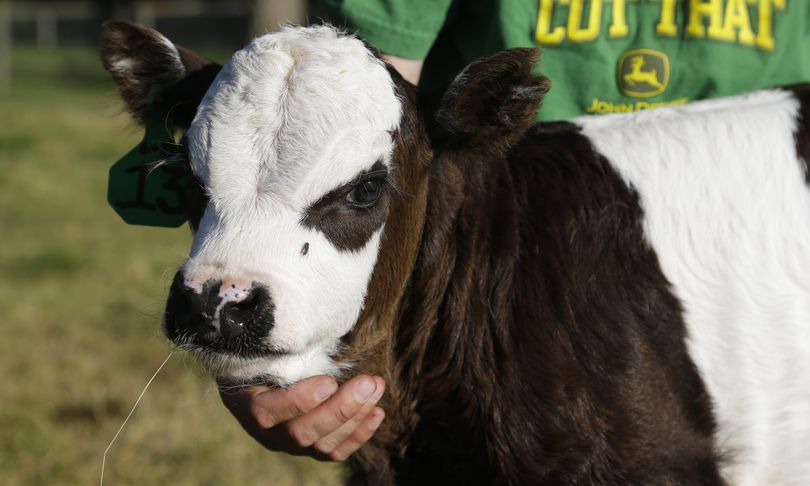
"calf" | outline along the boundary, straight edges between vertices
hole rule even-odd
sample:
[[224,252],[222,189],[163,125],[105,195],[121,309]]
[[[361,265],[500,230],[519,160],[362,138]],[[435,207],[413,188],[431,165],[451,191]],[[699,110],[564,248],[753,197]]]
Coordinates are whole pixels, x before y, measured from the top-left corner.
[[105,26],[103,57],[132,113],[140,119],[151,102],[178,107],[190,170],[200,183],[199,207],[189,208],[195,233],[191,254],[174,278],[163,329],[176,345],[193,352],[219,381],[286,385],[315,374],[379,373],[387,379],[386,424],[350,461],[356,480],[372,484],[809,484],[810,480],[810,195],[808,188],[810,86],[771,90],[656,111],[536,124],[535,116],[549,82],[532,71],[538,52],[526,49],[501,52],[473,63],[452,83],[429,122],[417,106],[414,89],[357,39],[328,27],[288,28],[256,39],[221,68],[172,43],[155,31],[116,21]]

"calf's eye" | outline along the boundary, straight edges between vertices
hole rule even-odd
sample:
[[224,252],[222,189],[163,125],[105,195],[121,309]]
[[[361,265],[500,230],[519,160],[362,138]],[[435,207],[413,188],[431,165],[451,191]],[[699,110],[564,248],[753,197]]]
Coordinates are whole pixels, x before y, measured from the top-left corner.
[[354,188],[346,197],[346,202],[351,206],[357,208],[368,208],[374,205],[379,199],[382,193],[382,189],[384,181],[379,178],[371,178],[363,181],[358,184]]

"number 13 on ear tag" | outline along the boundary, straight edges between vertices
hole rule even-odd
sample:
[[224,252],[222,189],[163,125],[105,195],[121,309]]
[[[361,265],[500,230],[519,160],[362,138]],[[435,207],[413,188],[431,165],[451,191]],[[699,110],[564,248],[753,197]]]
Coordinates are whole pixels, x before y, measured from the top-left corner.
[[188,220],[187,202],[189,201],[192,181],[186,169],[186,162],[181,156],[175,141],[173,120],[169,113],[152,107],[147,114],[145,122],[145,135],[143,141],[112,166],[109,173],[108,202],[127,224],[167,227],[178,227]]

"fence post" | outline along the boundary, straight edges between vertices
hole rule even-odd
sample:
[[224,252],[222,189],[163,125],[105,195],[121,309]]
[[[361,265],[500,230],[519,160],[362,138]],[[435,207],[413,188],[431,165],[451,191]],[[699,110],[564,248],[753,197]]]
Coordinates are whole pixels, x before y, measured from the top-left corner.
[[58,42],[58,16],[56,11],[49,5],[36,7],[35,16],[37,46],[40,48],[50,48],[56,46]]

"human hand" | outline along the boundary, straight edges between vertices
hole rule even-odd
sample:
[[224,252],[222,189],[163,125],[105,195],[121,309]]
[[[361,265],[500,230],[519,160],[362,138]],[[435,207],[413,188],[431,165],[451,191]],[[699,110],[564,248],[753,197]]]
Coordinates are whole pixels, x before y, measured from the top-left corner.
[[424,62],[424,59],[408,59],[402,58],[388,54],[382,54],[383,59],[393,66],[402,76],[406,80],[415,86],[418,86]]
[[270,450],[286,452],[295,455],[305,455],[321,460],[343,461],[372,437],[385,415],[384,411],[376,405],[385,390],[385,383],[382,378],[362,375],[353,378],[340,387],[332,377],[322,375],[305,379],[287,388],[277,388],[266,386],[252,386],[235,391],[219,390],[223,402],[247,432],[262,445]]

